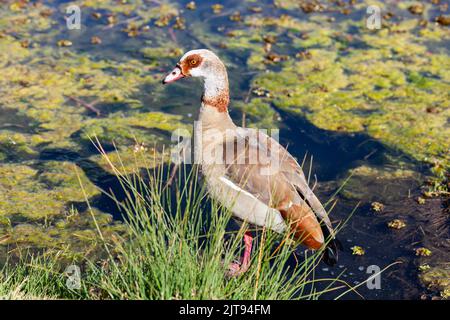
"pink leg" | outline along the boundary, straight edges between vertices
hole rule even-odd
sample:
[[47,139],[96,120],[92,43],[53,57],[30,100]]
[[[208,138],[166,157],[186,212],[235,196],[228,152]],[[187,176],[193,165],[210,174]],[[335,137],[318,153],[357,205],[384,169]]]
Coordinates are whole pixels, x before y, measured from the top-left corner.
[[246,232],[244,235],[245,250],[240,263],[232,263],[229,268],[228,275],[232,277],[237,276],[247,271],[250,265],[251,253],[253,237],[251,236],[250,232]]
[[245,250],[241,261],[242,265],[241,268],[245,268],[245,271],[242,272],[244,272],[247,270],[250,264],[250,262],[252,246],[253,237],[251,236],[250,232],[246,232],[244,235]]

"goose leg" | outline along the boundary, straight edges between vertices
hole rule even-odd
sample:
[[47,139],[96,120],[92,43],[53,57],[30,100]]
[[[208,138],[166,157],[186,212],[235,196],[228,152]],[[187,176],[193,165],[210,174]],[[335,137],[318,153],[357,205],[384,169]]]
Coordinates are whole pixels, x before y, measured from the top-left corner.
[[251,254],[253,237],[252,237],[250,232],[246,232],[244,235],[244,239],[245,247],[243,256],[241,257],[241,261],[240,263],[236,262],[231,263],[227,274],[228,276],[233,277],[239,276],[247,271],[250,265]]

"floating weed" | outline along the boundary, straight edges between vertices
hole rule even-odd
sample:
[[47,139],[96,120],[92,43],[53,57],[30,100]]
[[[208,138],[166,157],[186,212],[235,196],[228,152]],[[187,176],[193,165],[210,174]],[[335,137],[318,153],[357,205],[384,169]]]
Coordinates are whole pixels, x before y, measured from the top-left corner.
[[[400,2],[388,7],[381,1],[360,1],[343,6],[327,3],[278,0],[270,8],[264,3],[246,2],[226,13],[217,5],[215,16],[201,21],[189,19],[175,2],[115,1],[84,0],[80,2],[90,19],[89,32],[83,37],[70,37],[59,17],[64,16],[65,4],[55,5],[50,1],[35,6],[32,2],[18,1],[2,4],[0,21],[0,112],[12,114],[29,122],[24,128],[0,125],[0,166],[7,174],[0,179],[0,191],[15,189],[29,200],[36,199],[47,213],[28,212],[45,225],[19,226],[20,239],[41,239],[44,244],[61,246],[55,239],[66,224],[65,217],[69,212],[72,201],[78,202],[79,194],[63,182],[73,183],[73,176],[64,177],[45,166],[41,157],[55,150],[65,150],[75,154],[84,152],[90,133],[98,134],[105,144],[116,142],[117,151],[110,154],[113,163],[118,166],[123,159],[124,172],[135,172],[130,164],[136,159],[135,145],[149,147],[148,140],[164,141],[164,136],[183,119],[162,114],[154,118],[155,110],[169,110],[157,103],[162,90],[159,85],[161,69],[174,62],[189,47],[194,45],[214,49],[233,68],[239,67],[240,73],[250,80],[250,88],[262,88],[262,94],[251,95],[245,103],[239,102],[240,90],[235,95],[233,105],[245,112],[250,126],[279,124],[279,117],[275,108],[304,117],[318,128],[348,133],[363,133],[417,160],[429,163],[433,178],[429,180],[429,192],[441,195],[448,194],[449,106],[450,66],[447,48],[449,36],[448,17],[439,11],[439,5],[423,4],[423,13],[411,14],[408,10],[418,2]],[[401,163],[396,170],[362,167],[353,169],[354,177],[343,192],[344,197],[372,200],[381,199],[373,194],[381,183],[391,183],[395,180],[418,179],[416,173],[403,169]],[[23,224],[21,214],[16,214],[9,200],[0,204],[0,229],[11,239],[11,228]],[[365,11],[369,3],[377,5],[385,12],[383,28],[377,31],[365,29]],[[80,218],[81,228],[71,225],[63,240],[71,232],[91,241],[96,238],[86,228],[93,226]],[[241,20],[216,30],[212,22],[237,10],[242,13],[234,20]],[[109,163],[95,156],[88,157],[111,173]],[[56,39],[71,41],[73,46],[58,46]],[[91,41],[93,36],[101,38],[102,45],[92,45]],[[50,170],[55,175],[39,179],[45,170]],[[110,49],[112,44],[121,43],[114,55]],[[27,186],[27,190],[11,185],[15,181]],[[176,28],[168,42],[168,26]],[[90,182],[81,174],[90,195]],[[58,191],[72,193],[74,197],[58,195]],[[146,161],[152,162],[153,153],[148,154]],[[204,10],[211,16],[211,9],[208,5]],[[97,216],[108,217],[105,213],[95,212]],[[139,97],[145,88],[145,101]],[[29,178],[21,176],[23,172],[31,173]],[[53,228],[49,239],[47,226]],[[53,185],[58,178],[62,187]],[[61,162],[62,171],[69,163]],[[50,197],[48,203],[44,203],[44,196]],[[29,209],[23,204],[20,209]]]
[[[368,202],[371,203],[375,202],[374,209],[380,209],[385,208],[379,206],[377,200],[382,199],[387,202],[391,201],[396,198],[396,195],[392,194],[391,189],[392,188],[406,195],[412,183],[418,184],[420,177],[414,171],[407,169],[400,169],[396,168],[360,166],[350,170],[352,178],[345,185],[342,191],[341,195],[349,199],[363,199]],[[396,161],[400,166],[400,160]]]
[[438,293],[442,298],[447,299],[450,297],[448,294],[450,290],[450,270],[447,264],[440,266],[432,266],[421,272],[419,276],[421,280],[429,290],[433,291]]
[[419,267],[419,271],[425,271],[430,269],[431,268],[430,265],[426,264],[421,265]]
[[211,6],[211,10],[212,9],[214,14],[218,14],[222,12],[223,8],[223,5],[219,4],[215,4]]
[[[30,221],[33,221],[54,216],[59,216],[65,211],[67,202],[84,201],[84,196],[76,185],[78,180],[73,170],[74,165],[67,162],[48,161],[37,170],[27,165],[0,164],[1,189],[0,198],[0,215],[16,219],[20,216]],[[87,193],[91,197],[100,193],[91,182],[83,175],[82,179],[86,186]]]
[[412,5],[407,9],[413,14],[419,15],[423,14],[424,10],[424,6],[421,4],[414,4],[416,5]]
[[431,256],[432,252],[432,251],[424,247],[419,248],[415,249],[415,252],[416,256],[420,256],[425,257]]
[[93,119],[86,121],[83,128],[80,132],[80,138],[86,142],[90,141],[90,136],[97,136],[102,143],[110,143],[114,141],[119,145],[126,145],[131,146],[136,139],[141,142],[148,141],[163,141],[163,137],[150,134],[148,129],[156,129],[169,132],[172,132],[177,129],[184,127],[180,125],[180,116],[166,114],[159,112],[153,112],[145,113],[136,111],[133,115],[129,114],[125,116],[123,113],[116,113],[110,114],[107,118]]
[[437,17],[436,17],[435,21],[444,26],[449,26],[450,24],[450,16],[447,16],[441,15]]
[[446,288],[444,290],[440,292],[441,297],[444,299],[449,299],[450,297],[450,289]]
[[383,211],[384,209],[384,205],[382,203],[378,202],[373,202],[372,201],[371,206],[372,211],[379,213]]
[[352,250],[352,254],[355,255],[360,256],[365,255],[365,250],[360,246],[354,246],[350,248]]
[[[321,252],[307,253],[293,264],[288,261],[299,249],[291,240],[288,234],[280,244],[280,237],[267,230],[262,230],[262,237],[256,239],[256,250],[248,272],[237,278],[229,279],[226,275],[227,266],[239,253],[245,227],[235,232],[227,230],[230,213],[212,200],[210,207],[206,205],[207,195],[204,187],[198,184],[198,168],[189,169],[180,167],[176,184],[167,189],[164,182],[170,173],[158,159],[146,164],[144,172],[137,170],[131,176],[120,166],[116,166],[101,145],[96,145],[125,191],[126,198],[119,201],[114,193],[106,193],[120,209],[124,217],[123,232],[110,237],[92,207],[88,204],[98,239],[107,255],[98,262],[78,258],[68,263],[82,264],[83,276],[80,289],[76,291],[68,289],[64,284],[65,277],[61,270],[67,264],[57,265],[58,255],[50,254],[14,268],[10,264],[6,265],[0,277],[0,294],[5,297],[15,290],[23,297],[32,296],[53,298],[114,299],[316,299],[326,292],[357,292],[342,279],[316,279],[312,275],[320,260]],[[314,289],[321,283],[328,284],[325,289]],[[78,236],[92,238],[93,234],[81,234],[77,232]],[[80,191],[87,192],[83,184]],[[141,157],[142,153],[138,152],[135,157]],[[47,285],[47,281],[52,281],[52,286]],[[291,245],[282,245],[289,241]],[[26,280],[27,286],[21,285]]]
[[426,203],[426,200],[424,198],[420,197],[419,196],[416,200],[418,204],[422,205]]
[[196,10],[196,3],[194,1],[190,1],[190,2],[186,4],[186,8],[190,10]]
[[73,45],[72,41],[68,40],[59,40],[57,43],[58,46],[63,47],[69,47]]
[[93,36],[92,38],[91,36],[91,43],[94,44],[101,44],[102,42],[101,38],[97,36]]
[[402,220],[398,219],[394,219],[387,224],[389,228],[396,229],[398,230],[406,227],[406,223]]

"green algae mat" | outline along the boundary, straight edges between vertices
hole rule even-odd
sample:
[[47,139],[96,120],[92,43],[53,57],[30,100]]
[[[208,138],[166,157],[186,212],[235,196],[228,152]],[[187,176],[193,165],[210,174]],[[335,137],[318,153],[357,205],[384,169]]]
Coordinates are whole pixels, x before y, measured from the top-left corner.
[[[185,51],[196,48],[208,48],[216,52],[228,66],[231,88],[231,114],[238,124],[244,118],[247,126],[269,128],[293,129],[301,122],[314,129],[315,141],[320,141],[324,136],[343,137],[363,136],[365,141],[376,141],[385,151],[385,162],[375,164],[363,157],[324,181],[320,180],[320,167],[334,158],[318,159],[319,194],[330,195],[350,173],[353,177],[341,194],[346,205],[362,202],[370,212],[370,203],[377,200],[390,210],[405,213],[393,226],[422,227],[431,235],[423,244],[435,252],[435,261],[414,252],[411,238],[406,251],[397,253],[408,261],[412,284],[418,279],[442,296],[450,295],[448,280],[449,246],[437,245],[438,240],[448,241],[448,215],[442,207],[448,194],[448,170],[450,166],[450,15],[446,1],[296,1],[292,0],[238,1],[177,1],[87,0],[74,2],[81,9],[80,28],[68,28],[71,13],[66,11],[70,4],[63,1],[0,1],[0,262],[19,254],[20,250],[63,250],[70,257],[80,258],[99,254],[99,241],[92,214],[108,238],[122,231],[121,222],[112,217],[114,210],[100,204],[91,212],[87,210],[86,197],[95,202],[108,187],[105,179],[111,175],[110,168],[93,144],[93,136],[129,173],[135,170],[136,154],[141,154],[151,162],[169,145],[172,132],[178,128],[190,129],[199,105],[201,88],[198,82],[185,81],[166,88],[160,84],[162,78]],[[380,9],[380,29],[369,29],[367,9],[372,4]],[[372,212],[355,222],[382,221]],[[298,134],[287,138],[292,144],[301,143],[303,137]],[[431,209],[439,213],[438,226],[435,217],[423,218]],[[285,117],[300,119],[292,124],[286,124]],[[392,256],[376,260],[390,263]],[[335,143],[323,147],[333,151]],[[308,149],[294,155],[301,158]],[[392,213],[387,222],[399,217]],[[361,246],[365,240],[355,239]],[[402,197],[392,197],[397,191]]]

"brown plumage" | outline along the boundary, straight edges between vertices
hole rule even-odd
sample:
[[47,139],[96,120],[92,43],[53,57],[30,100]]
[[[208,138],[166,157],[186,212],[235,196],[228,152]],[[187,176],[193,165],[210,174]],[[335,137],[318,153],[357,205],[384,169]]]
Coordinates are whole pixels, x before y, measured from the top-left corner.
[[204,96],[203,95],[201,100],[203,104],[216,108],[218,112],[222,113],[227,112],[229,103],[229,96],[228,92],[220,92],[216,97],[208,98]]
[[[310,193],[304,195],[295,187],[295,181],[290,181],[293,175],[297,175],[297,180],[301,180],[303,186],[308,186],[299,165],[289,153],[277,143],[262,132],[255,130],[241,128],[243,138],[239,142],[240,136],[226,139],[230,142],[226,142],[222,145],[227,177],[237,185],[250,193],[269,207],[277,209],[288,223],[295,238],[312,249],[320,249],[324,242],[323,234],[318,220],[313,210],[308,203],[307,198],[311,199],[313,203],[318,203],[317,199],[309,188],[305,189]],[[272,174],[263,174],[270,170],[271,160],[279,161],[279,165],[273,170]],[[252,156],[260,160],[257,164],[252,161]],[[239,151],[238,145],[246,146]],[[316,209],[324,211],[321,206]]]
[[[318,199],[308,185],[301,167],[285,148],[261,131],[237,127],[228,114],[229,95],[228,78],[225,66],[215,54],[208,50],[192,50],[183,56],[175,69],[164,79],[163,83],[169,83],[186,76],[200,77],[204,78],[204,91],[196,135],[201,138],[200,146],[195,146],[200,152],[200,163],[210,195],[232,211],[235,217],[258,226],[264,226],[280,233],[290,230],[296,239],[311,249],[324,249],[324,260],[330,264],[336,263],[339,244],[335,239],[335,234],[327,213]],[[232,266],[233,274],[245,271],[248,267],[251,248],[251,237],[246,236],[246,249],[241,266]],[[323,248],[327,237],[330,242]]]

